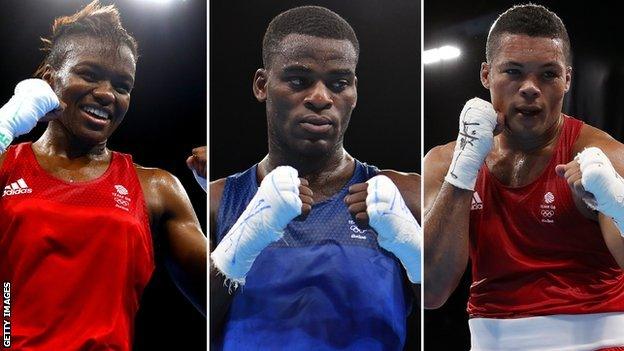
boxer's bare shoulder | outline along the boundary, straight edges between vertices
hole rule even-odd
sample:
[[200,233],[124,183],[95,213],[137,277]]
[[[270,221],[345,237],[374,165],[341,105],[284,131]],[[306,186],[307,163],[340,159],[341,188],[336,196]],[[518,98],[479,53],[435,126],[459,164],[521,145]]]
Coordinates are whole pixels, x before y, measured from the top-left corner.
[[439,167],[444,168],[443,177],[451,163],[456,141],[453,141],[446,144],[436,146],[427,152],[423,161],[424,161],[428,171],[432,167],[438,168]]
[[134,164],[137,175],[142,188],[146,205],[149,213],[152,226],[158,226],[161,218],[162,218],[173,212],[188,212],[187,208],[191,207],[187,194],[179,179],[169,172],[158,168],[145,167]]
[[583,151],[586,147],[599,147],[608,157],[617,171],[620,172],[624,171],[624,145],[612,137],[606,132],[592,126],[585,124],[582,128],[578,137],[573,147],[573,156]]

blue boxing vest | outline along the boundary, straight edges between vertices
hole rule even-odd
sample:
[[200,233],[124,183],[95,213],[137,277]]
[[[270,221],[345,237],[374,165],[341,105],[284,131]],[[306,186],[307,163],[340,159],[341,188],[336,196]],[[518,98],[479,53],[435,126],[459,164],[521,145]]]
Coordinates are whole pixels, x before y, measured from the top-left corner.
[[[264,249],[256,259],[246,278],[246,284],[236,291],[226,321],[223,334],[219,339],[216,349],[230,351],[253,350],[358,350],[402,350],[406,336],[406,320],[412,306],[412,293],[400,262],[392,255],[378,246],[376,234],[372,229],[358,228],[343,201],[350,185],[366,181],[378,173],[378,169],[357,161],[352,179],[337,194],[322,202],[315,204],[305,220],[294,220],[287,226],[283,238]],[[257,165],[227,178],[218,212],[217,227],[217,241],[221,240],[236,221],[257,191]]]

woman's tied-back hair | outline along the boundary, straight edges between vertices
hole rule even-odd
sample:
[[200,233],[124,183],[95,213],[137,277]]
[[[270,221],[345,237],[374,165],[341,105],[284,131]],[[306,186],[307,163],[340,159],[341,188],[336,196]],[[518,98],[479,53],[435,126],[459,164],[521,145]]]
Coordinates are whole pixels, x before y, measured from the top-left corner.
[[100,5],[99,0],[94,0],[79,11],[69,16],[64,16],[56,18],[52,26],[51,34],[49,38],[41,38],[43,45],[42,51],[47,52],[47,55],[35,73],[35,77],[41,77],[45,70],[45,66],[48,65],[55,69],[59,69],[68,52],[68,44],[72,37],[83,37],[87,36],[97,38],[103,41],[107,41],[113,46],[126,45],[131,51],[136,62],[138,55],[137,51],[138,47],[136,40],[123,28],[119,12],[114,5],[110,5],[104,6]]

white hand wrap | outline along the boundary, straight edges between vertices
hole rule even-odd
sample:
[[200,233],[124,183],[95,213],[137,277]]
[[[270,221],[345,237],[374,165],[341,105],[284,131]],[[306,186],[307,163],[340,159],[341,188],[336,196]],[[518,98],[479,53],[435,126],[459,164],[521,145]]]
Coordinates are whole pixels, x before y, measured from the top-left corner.
[[578,154],[576,158],[580,165],[582,175],[581,182],[585,190],[593,194],[595,198],[596,202],[593,204],[588,203],[589,206],[612,218],[621,235],[624,236],[624,179],[616,172],[607,156],[598,148],[594,147],[590,147]]
[[283,236],[283,232],[288,223],[301,214],[302,202],[299,196],[299,189],[300,181],[297,170],[288,166],[280,166],[269,173],[263,180],[257,192],[243,213],[211,254],[212,262],[224,276],[236,284],[245,284],[245,278],[254,261],[263,249]]
[[466,103],[460,115],[459,124],[459,133],[455,146],[452,161],[446,176],[445,181],[459,188],[469,190],[474,190],[475,185],[478,172],[493,145],[493,132],[497,124],[497,115],[490,102],[477,98],[473,98]]
[[377,232],[379,245],[396,256],[403,264],[411,283],[421,283],[421,263],[422,231],[418,223],[406,205],[399,191],[393,182],[387,176],[379,175],[367,180],[368,185],[366,203],[370,226]]
[[196,170],[192,168],[192,172],[195,178],[198,183],[206,193],[207,190],[207,178],[205,178],[198,174]]
[[0,110],[0,153],[3,153],[15,137],[25,134],[34,128],[39,119],[46,115],[49,112],[59,107],[60,103],[58,98],[48,83],[40,79],[26,79],[17,84],[13,96]]

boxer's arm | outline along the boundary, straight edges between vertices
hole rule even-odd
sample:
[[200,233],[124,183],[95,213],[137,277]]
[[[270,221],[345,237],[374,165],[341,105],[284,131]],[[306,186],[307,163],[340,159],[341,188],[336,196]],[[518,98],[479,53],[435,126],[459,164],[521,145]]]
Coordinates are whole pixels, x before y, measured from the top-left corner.
[[[601,213],[598,213],[598,220],[604,240],[610,252],[620,267],[624,269],[624,238],[614,223],[612,218]],[[588,146],[595,146],[601,149],[606,154],[617,173],[624,176],[624,145],[610,138],[606,138],[601,141]]]
[[450,184],[444,180],[451,162],[454,146],[454,142],[446,145],[433,148],[424,158],[424,279],[425,289],[424,304],[425,308],[437,308],[442,306],[457,286],[467,266],[469,250],[469,243],[468,239],[470,206],[473,191],[461,189]]
[[[613,138],[607,133],[589,125],[584,125],[580,135],[575,144],[573,150],[574,155],[589,147],[598,147],[604,152],[618,174],[624,177],[624,145]],[[624,269],[624,239],[618,229],[613,222],[612,218],[599,212],[597,217],[603,237],[610,252],[620,267]],[[579,198],[577,192],[573,191],[574,197]]]
[[[421,176],[415,173],[404,173],[391,170],[383,170],[379,173],[391,179],[399,190],[407,206],[414,217],[421,224]],[[410,284],[418,302],[418,306],[420,305],[421,295],[421,289],[420,291],[421,284]]]
[[156,238],[163,245],[166,265],[175,283],[182,292],[202,314],[206,315],[206,278],[207,242],[186,192],[179,180],[168,172],[158,169],[148,169],[144,168],[139,172],[152,221],[152,227],[156,229]]
[[[210,262],[210,325],[211,335],[215,336],[220,335],[225,319],[225,318],[233,297],[233,291],[237,288],[232,286],[229,290],[225,283],[225,276],[219,273],[218,269]],[[217,215],[225,184],[225,178],[210,182],[210,253],[214,250],[217,242],[216,239]]]
[[377,240],[380,246],[393,254],[401,261],[416,297],[420,301],[422,231],[418,222],[420,215],[420,175],[413,173],[406,173],[389,170],[383,170],[376,176],[363,183],[355,184],[349,187],[349,193],[344,200],[348,207],[348,211],[355,219],[358,224],[376,229],[377,235]]

